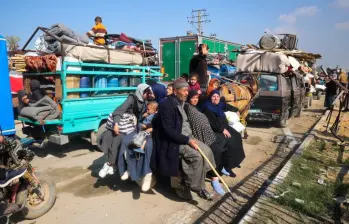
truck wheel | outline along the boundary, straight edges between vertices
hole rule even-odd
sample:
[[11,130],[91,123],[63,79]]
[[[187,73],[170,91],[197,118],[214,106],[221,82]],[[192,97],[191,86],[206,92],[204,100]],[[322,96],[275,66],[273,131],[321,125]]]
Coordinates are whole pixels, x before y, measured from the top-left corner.
[[298,112],[295,117],[301,117],[301,116],[303,112],[303,103],[302,105],[301,103],[300,108]]
[[321,98],[322,92],[320,91],[319,90],[316,94],[317,101],[318,100],[322,99]]
[[279,121],[278,122],[278,126],[282,128],[284,128],[288,125],[289,113],[288,111],[284,116],[281,116]]
[[106,123],[105,123],[101,125],[98,130],[96,134],[96,132],[91,132],[91,144],[94,146],[96,146],[96,149],[99,151],[101,151],[100,140],[102,139],[100,138],[102,134],[106,131]]

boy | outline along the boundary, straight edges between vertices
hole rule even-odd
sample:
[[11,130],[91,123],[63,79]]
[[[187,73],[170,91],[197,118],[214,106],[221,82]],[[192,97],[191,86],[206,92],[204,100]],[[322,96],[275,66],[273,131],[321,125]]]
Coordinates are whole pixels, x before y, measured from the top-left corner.
[[173,94],[173,83],[171,83],[167,85],[167,96],[169,96]]
[[102,23],[102,18],[98,16],[95,19],[95,25],[90,31],[86,33],[88,37],[94,37],[94,44],[99,45],[106,45],[105,38],[104,38],[107,33],[107,29],[106,28]]
[[[151,124],[154,117],[158,111],[158,103],[155,101],[151,101],[147,104],[147,108],[146,113],[143,114],[142,119],[143,117],[143,121],[141,124],[141,130],[146,132],[148,136],[148,134],[152,133],[153,129]],[[144,153],[144,149],[146,142],[146,140],[145,139],[141,147],[142,148],[137,148],[133,150],[134,152],[143,153]]]
[[200,96],[201,94],[201,90],[200,85],[198,81],[199,75],[198,77],[198,73],[194,72],[192,74],[191,72],[189,83],[189,91],[194,90],[196,90],[197,91]]

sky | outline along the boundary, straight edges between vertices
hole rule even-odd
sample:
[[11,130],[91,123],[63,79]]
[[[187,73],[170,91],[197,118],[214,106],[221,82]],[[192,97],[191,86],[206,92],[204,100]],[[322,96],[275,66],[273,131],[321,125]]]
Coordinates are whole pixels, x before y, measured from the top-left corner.
[[294,33],[299,37],[298,48],[308,52],[323,54],[323,59],[319,61],[318,65],[330,66],[334,67],[338,65],[345,68],[349,68],[349,0],[270,0],[266,1],[256,0],[181,0],[154,1],[126,0],[122,1],[112,0],[95,1],[67,0],[52,1],[48,0],[9,0],[2,2],[0,9],[0,17],[3,21],[0,25],[0,35],[7,36],[17,36],[21,38],[20,46],[23,46],[37,26],[48,27],[56,23],[61,23],[82,34],[86,33],[94,24],[94,18],[100,15],[109,33],[124,33],[132,37],[152,40],[154,46],[158,48],[159,38],[181,36],[185,36],[187,30],[196,30],[188,21],[187,17],[191,16],[192,9],[206,9],[211,22],[203,25],[204,35],[208,36],[213,33],[217,34],[217,38],[241,44],[256,44],[264,33]]

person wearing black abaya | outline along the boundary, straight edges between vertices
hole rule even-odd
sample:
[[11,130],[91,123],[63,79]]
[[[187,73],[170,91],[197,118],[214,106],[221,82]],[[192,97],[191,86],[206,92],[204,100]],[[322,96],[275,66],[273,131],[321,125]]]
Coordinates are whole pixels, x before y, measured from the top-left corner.
[[232,106],[220,101],[220,94],[218,90],[213,90],[208,100],[204,103],[203,108],[203,112],[207,117],[210,123],[211,128],[217,135],[225,138],[227,142],[226,148],[232,149],[233,153],[230,155],[225,155],[225,157],[229,156],[229,167],[227,167],[229,172],[233,172],[230,170],[237,167],[240,167],[240,163],[244,160],[245,156],[242,141],[241,135],[235,130],[229,126],[227,119],[224,112],[227,111],[231,111],[235,112],[239,110]]

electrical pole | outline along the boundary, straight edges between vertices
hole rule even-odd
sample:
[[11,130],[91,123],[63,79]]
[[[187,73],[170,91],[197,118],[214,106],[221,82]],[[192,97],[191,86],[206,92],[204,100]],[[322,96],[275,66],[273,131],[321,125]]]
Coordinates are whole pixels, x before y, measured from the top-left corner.
[[[192,10],[192,15],[191,17],[187,17],[189,23],[192,24],[197,24],[197,35],[203,35],[203,31],[202,26],[203,23],[208,23],[212,21],[207,19],[206,19],[209,15],[210,14],[206,14],[206,9],[200,9],[198,10]],[[197,13],[197,15],[193,15],[196,13]]]

